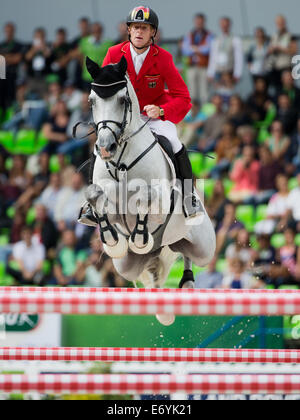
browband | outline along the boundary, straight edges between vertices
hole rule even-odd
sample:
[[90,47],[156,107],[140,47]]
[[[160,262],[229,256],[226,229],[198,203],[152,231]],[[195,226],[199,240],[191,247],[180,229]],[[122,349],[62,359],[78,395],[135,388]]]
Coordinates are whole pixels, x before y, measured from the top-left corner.
[[105,85],[92,82],[91,84],[99,87],[109,87],[119,84],[123,83],[127,84],[127,80],[123,80],[121,81],[116,82],[109,84],[105,84]]

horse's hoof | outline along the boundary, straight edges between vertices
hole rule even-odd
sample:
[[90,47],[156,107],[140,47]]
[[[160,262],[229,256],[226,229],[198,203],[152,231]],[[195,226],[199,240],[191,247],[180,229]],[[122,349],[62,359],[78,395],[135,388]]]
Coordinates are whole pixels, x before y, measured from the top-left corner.
[[114,246],[109,246],[105,244],[103,244],[103,248],[106,254],[110,257],[116,259],[120,259],[125,257],[128,253],[128,243],[125,237],[121,236],[119,236],[117,244]]
[[149,254],[152,250],[154,245],[154,239],[153,237],[149,232],[148,237],[148,243],[144,246],[142,247],[138,247],[132,240],[132,238],[129,239],[129,246],[132,252],[141,255]]
[[182,289],[194,289],[195,287],[195,285],[193,281],[187,281],[182,285]]
[[171,326],[175,321],[175,315],[173,314],[158,314],[157,313],[156,318],[158,321],[160,323],[165,326]]

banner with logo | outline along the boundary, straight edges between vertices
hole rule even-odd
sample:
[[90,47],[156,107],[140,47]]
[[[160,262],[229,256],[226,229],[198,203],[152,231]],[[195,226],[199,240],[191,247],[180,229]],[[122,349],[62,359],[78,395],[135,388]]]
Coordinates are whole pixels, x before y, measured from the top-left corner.
[[25,347],[29,346],[38,347],[56,347],[61,345],[61,315],[57,314],[30,315],[26,314],[0,314],[0,347],[12,346]]

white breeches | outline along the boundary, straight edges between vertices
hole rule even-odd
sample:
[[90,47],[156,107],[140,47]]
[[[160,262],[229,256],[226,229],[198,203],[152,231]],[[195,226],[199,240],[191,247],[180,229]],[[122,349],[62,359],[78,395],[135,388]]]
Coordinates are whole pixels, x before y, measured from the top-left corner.
[[[161,135],[167,138],[170,142],[172,146],[173,150],[175,154],[179,152],[182,148],[182,144],[178,137],[176,125],[173,123],[169,121],[165,121],[158,119],[151,119],[148,124],[148,127],[154,132],[158,135]],[[141,115],[142,121],[146,121],[148,117]]]

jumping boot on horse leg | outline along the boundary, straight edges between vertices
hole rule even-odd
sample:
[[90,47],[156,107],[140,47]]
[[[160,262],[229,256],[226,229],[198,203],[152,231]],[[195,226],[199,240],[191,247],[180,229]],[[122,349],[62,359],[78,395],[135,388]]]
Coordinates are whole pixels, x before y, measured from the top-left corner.
[[181,150],[175,155],[178,171],[179,178],[182,183],[183,197],[183,207],[186,219],[192,218],[204,215],[204,210],[202,204],[194,190],[194,178],[192,168],[186,148],[183,146]]
[[[98,222],[96,216],[95,216],[91,205],[87,202],[86,201],[80,210],[79,218],[78,219],[78,223],[88,226],[92,227],[96,227],[98,226]],[[96,156],[93,154],[91,158],[89,170],[89,184],[93,184],[93,176],[94,168],[96,160]]]

